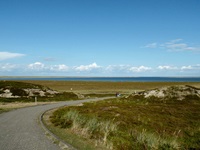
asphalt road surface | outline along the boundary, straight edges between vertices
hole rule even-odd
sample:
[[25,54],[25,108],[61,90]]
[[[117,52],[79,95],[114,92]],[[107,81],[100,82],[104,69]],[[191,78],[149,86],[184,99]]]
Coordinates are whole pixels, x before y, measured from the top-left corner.
[[97,99],[92,99],[75,101],[71,101],[61,102],[54,104],[37,106],[18,109],[6,113],[0,114],[0,150],[60,150],[59,146],[55,144],[49,139],[47,137],[39,122],[39,116],[44,112],[47,110],[58,107],[66,105],[73,105],[78,104],[84,102],[101,100],[104,98],[99,98]]

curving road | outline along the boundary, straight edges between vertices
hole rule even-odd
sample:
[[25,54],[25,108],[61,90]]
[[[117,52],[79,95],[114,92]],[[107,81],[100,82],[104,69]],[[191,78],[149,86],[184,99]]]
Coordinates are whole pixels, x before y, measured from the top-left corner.
[[75,105],[79,103],[91,101],[96,101],[106,99],[104,98],[97,98],[95,99],[91,99],[75,101],[60,102],[55,104],[46,105],[38,106],[23,108],[12,111],[6,113],[0,114],[0,150],[60,150],[59,146],[55,144],[50,140],[46,137],[45,133],[40,124],[39,120],[39,116],[45,111],[54,108],[66,105]]

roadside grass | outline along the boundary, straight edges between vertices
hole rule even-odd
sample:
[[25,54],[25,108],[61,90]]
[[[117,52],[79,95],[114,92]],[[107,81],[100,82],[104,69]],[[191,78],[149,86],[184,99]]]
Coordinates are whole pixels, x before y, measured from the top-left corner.
[[106,150],[107,148],[102,145],[98,145],[98,147],[95,142],[88,138],[84,137],[81,136],[83,135],[75,134],[73,133],[75,132],[67,128],[58,128],[58,127],[53,125],[49,119],[49,115],[51,115],[53,110],[49,110],[51,111],[47,111],[43,116],[43,122],[48,129],[50,131],[60,138],[61,139],[74,147],[78,149],[85,150],[103,150],[101,149]]
[[16,102],[8,103],[2,102],[4,103],[0,102],[0,114],[6,112],[16,109],[27,107],[34,106],[49,104],[56,103],[54,102],[36,102],[38,103],[32,102]]
[[5,108],[0,108],[0,114],[6,112],[10,111],[11,110],[13,109]]
[[182,101],[174,100],[170,100],[162,101],[158,99],[144,99],[139,97],[137,98],[119,98],[90,103],[86,103],[82,106],[73,106],[62,108],[54,112],[50,119],[53,124],[58,127],[69,130],[74,133],[93,140],[96,145],[102,144],[109,149],[159,149],[200,149],[200,99],[186,99]]

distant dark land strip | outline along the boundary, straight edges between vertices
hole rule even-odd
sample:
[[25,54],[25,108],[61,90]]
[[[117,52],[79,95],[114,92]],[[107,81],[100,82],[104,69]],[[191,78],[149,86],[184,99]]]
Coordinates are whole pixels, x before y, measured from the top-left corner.
[[94,81],[119,82],[200,82],[200,77],[62,77],[40,76],[2,76],[1,75],[0,80],[41,80],[58,81]]

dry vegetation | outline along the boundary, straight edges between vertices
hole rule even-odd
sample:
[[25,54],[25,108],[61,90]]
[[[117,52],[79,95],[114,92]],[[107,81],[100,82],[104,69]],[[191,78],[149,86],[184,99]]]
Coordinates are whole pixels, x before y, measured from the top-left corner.
[[96,145],[103,145],[109,149],[125,150],[134,149],[199,149],[200,147],[200,101],[199,99],[186,99],[182,101],[175,100],[161,101],[158,99],[146,99],[135,97],[136,98],[129,97],[131,98],[121,98],[102,101],[99,102],[87,103],[82,106],[73,106],[60,109],[54,112],[53,116],[51,116],[51,120],[54,125],[66,129],[70,129],[74,133],[93,140]]
[[83,144],[76,144],[79,149],[114,149],[118,150],[141,149],[184,149],[182,150],[191,149],[200,149],[200,100],[192,95],[182,100],[169,99],[161,100],[158,98],[152,97],[146,98],[143,96],[127,96],[136,91],[140,91],[152,89],[158,89],[162,87],[178,85],[186,85],[193,86],[200,89],[200,83],[168,82],[98,82],[76,81],[22,81],[28,83],[39,84],[61,92],[67,92],[72,91],[76,93],[87,94],[87,96],[100,96],[120,92],[123,97],[102,101],[84,104],[77,107],[73,106],[59,109],[52,115],[50,119],[54,126],[49,124],[51,129],[55,131],[59,131],[59,135],[66,139],[66,135],[70,135],[70,140],[68,137],[68,143],[72,138],[77,141],[77,137],[73,138],[76,133],[82,141],[89,141],[89,147],[82,148],[84,142],[80,142]]
[[23,81],[26,82],[36,84],[40,84],[44,86],[46,86],[52,89],[59,91],[71,91],[80,93],[87,94],[96,93],[94,94],[105,93],[114,93],[118,92],[122,93],[129,94],[133,93],[136,89],[136,91],[151,89],[158,88],[166,86],[179,85],[189,85],[193,86],[198,87],[200,88],[200,83],[196,82],[171,82],[108,82],[82,81]]
[[56,103],[54,102],[36,102],[38,103],[32,102],[16,102],[10,103],[0,102],[0,113],[9,111],[11,110],[20,108],[33,106],[42,105]]
[[[51,117],[51,121],[56,127],[68,129],[64,132],[69,131],[80,136],[85,137],[92,140],[97,145],[103,145],[108,149],[126,150],[133,149],[200,149],[200,101],[199,97],[191,95],[186,96],[184,99],[180,100],[176,98],[167,96],[165,99],[153,96],[146,98],[140,95],[125,97],[92,103],[87,103],[78,107],[68,107],[57,110]],[[152,88],[153,89],[165,86],[174,85],[182,85],[186,84],[190,86],[181,86],[180,89],[175,87],[165,89],[169,90],[168,93],[173,89],[172,93],[180,92],[180,91],[184,92],[183,88],[191,92],[190,85],[195,85],[198,91],[199,83],[141,83],[113,83],[121,85],[121,88],[129,92],[126,85],[131,85],[133,90],[132,91]],[[109,86],[105,86],[107,90]],[[101,83],[102,87],[103,83]]]

